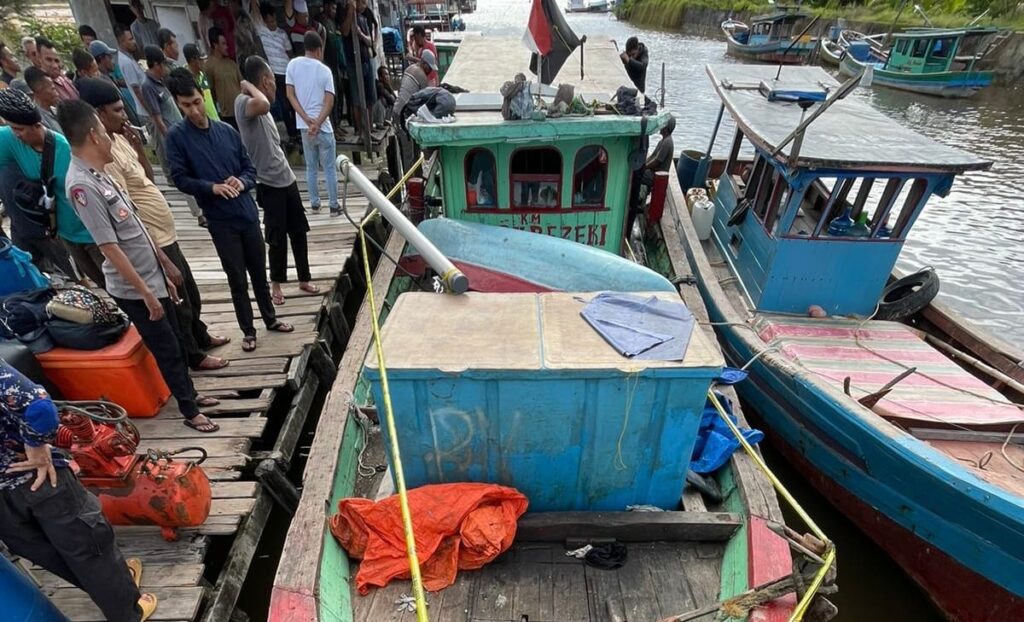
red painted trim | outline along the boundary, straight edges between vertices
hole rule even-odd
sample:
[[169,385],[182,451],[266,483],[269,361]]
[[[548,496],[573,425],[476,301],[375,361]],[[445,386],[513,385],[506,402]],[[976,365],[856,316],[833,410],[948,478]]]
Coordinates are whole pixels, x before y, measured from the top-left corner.
[[[758,586],[792,574],[792,557],[790,549],[786,541],[768,528],[767,520],[757,516],[751,516],[748,523],[748,588],[752,589]],[[797,602],[795,594],[789,594],[753,611],[749,615],[750,622],[787,622]]]
[[316,597],[310,593],[300,592],[275,585],[272,590],[271,600],[268,618],[268,622],[318,622],[318,602]]
[[577,207],[563,208],[558,206],[554,206],[546,208],[522,207],[512,207],[506,208],[495,206],[480,207],[467,207],[465,213],[501,215],[506,214],[541,214],[556,215],[576,213],[594,213],[611,211],[611,209],[605,206],[595,207]]
[[[504,272],[458,260],[452,260],[453,264],[469,278],[471,290],[476,292],[499,293],[538,293],[556,291],[552,288],[532,282]],[[420,255],[410,255],[400,258],[399,265],[413,274],[420,275],[424,274],[427,266]]]
[[1024,599],[1010,592],[960,564],[952,557],[926,542],[859,499],[818,470],[778,437],[771,434],[772,443],[796,469],[843,514],[852,521],[890,555],[927,593],[948,618],[957,622],[1004,622],[1012,620],[1024,620]]

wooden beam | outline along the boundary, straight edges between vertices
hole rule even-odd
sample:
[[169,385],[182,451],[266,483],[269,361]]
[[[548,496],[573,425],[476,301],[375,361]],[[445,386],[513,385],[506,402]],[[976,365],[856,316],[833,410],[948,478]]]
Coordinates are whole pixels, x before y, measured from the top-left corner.
[[308,415],[310,407],[321,385],[319,378],[314,374],[307,374],[307,377],[300,390],[295,396],[285,417],[282,428],[279,432],[273,448],[273,452],[279,454],[284,464],[290,464],[292,457]]
[[951,429],[911,428],[908,433],[921,440],[956,441],[1003,444],[1008,438],[1011,444],[1024,444],[1024,433],[1017,433],[1011,434],[1007,432]]
[[202,617],[202,622],[221,622],[228,619],[233,611],[256,549],[273,506],[273,500],[265,493],[259,496],[251,512],[243,522],[237,533],[224,566],[214,587],[213,596]]
[[730,538],[742,524],[740,516],[731,513],[713,512],[666,511],[662,512],[560,512],[528,513],[519,519],[515,541],[524,542],[562,542],[569,538],[613,538],[619,541],[628,542],[689,541],[724,541]]

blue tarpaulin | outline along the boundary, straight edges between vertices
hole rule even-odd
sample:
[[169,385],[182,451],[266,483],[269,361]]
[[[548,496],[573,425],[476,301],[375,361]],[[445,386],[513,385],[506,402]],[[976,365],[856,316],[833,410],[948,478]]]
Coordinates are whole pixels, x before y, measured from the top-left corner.
[[627,294],[601,293],[594,297],[581,311],[581,316],[613,347],[623,356],[644,360],[683,360],[695,322],[694,316],[682,302],[663,300],[653,296],[645,297]]
[[[713,474],[726,463],[740,444],[727,425],[721,418],[713,404],[708,400],[703,412],[696,442],[693,451],[689,469],[699,474]],[[741,434],[750,445],[756,444],[764,438],[763,432],[756,429],[741,430]],[[724,395],[716,392],[716,396],[733,423],[739,425],[732,412],[731,403]]]

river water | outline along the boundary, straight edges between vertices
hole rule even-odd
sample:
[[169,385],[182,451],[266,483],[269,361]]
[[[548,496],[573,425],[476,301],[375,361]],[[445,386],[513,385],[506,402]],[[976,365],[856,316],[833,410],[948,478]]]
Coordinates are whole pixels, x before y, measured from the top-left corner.
[[[950,101],[877,88],[857,88],[852,96],[863,98],[894,119],[938,141],[964,149],[995,162],[990,171],[969,173],[958,178],[948,198],[933,198],[912,231],[898,264],[909,271],[929,264],[938,270],[942,284],[940,296],[968,319],[1012,343],[1024,347],[1024,297],[1019,286],[1024,280],[1024,93],[1024,89],[992,88],[971,99]],[[833,598],[840,608],[839,622],[871,619],[875,622],[914,620],[924,622],[942,619],[923,593],[882,551],[768,451],[770,462],[797,497],[836,542],[840,560],[840,593]],[[706,150],[719,105],[705,72],[705,64],[740,62],[726,54],[725,41],[637,27],[607,15],[574,14],[567,17],[576,34],[609,35],[622,46],[628,36],[637,35],[649,48],[648,91],[660,83],[661,63],[666,65],[665,105],[677,114],[676,147]],[[492,35],[521,36],[530,7],[529,0],[479,0],[477,11],[465,17],[469,29]],[[713,153],[727,151],[731,130],[726,122]]]

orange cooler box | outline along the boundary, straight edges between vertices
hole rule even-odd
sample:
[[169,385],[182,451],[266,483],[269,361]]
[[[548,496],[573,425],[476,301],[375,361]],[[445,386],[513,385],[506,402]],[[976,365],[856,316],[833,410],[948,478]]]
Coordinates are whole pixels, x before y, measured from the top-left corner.
[[58,388],[67,400],[91,400],[104,399],[122,405],[131,417],[154,417],[170,397],[170,391],[163,379],[153,356],[143,343],[134,325],[130,325],[118,342],[102,349],[87,351],[62,348],[56,348],[36,356],[46,375]]

